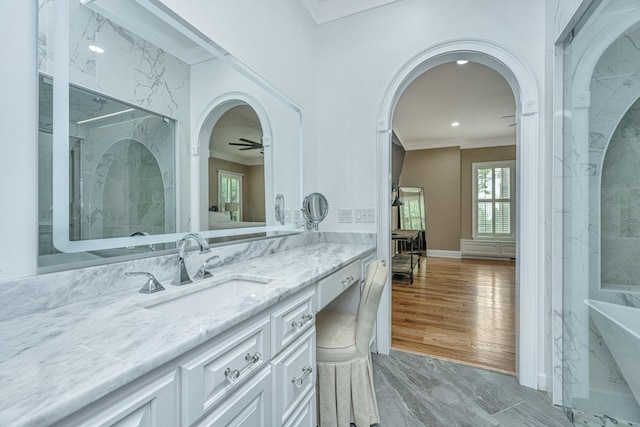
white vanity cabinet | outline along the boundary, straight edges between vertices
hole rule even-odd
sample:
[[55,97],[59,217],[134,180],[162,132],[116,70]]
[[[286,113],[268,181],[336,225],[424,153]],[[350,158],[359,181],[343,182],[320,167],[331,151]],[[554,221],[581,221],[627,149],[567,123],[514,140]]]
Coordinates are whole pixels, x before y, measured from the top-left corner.
[[284,427],[317,427],[316,404],[316,393],[310,393],[302,402],[290,418],[284,425]]
[[175,427],[178,421],[177,414],[177,401],[176,392],[177,388],[176,371],[172,370],[160,374],[148,375],[134,383],[128,385],[54,425],[57,427],[79,426],[84,427],[105,427],[109,426],[120,427],[138,426],[143,427]]
[[268,364],[271,358],[270,339],[270,318],[268,314],[251,321],[240,328],[235,328],[192,351],[179,362],[179,369],[181,380],[181,391],[182,425],[191,425],[203,415],[224,400],[235,390],[248,381],[251,376]]
[[254,378],[247,382],[248,383],[235,393],[225,399],[223,403],[195,425],[199,427],[229,426],[248,427],[271,427],[272,414],[272,375],[269,365]]
[[81,426],[115,426],[176,427],[233,425],[252,427],[261,426],[312,427],[316,425],[316,408],[315,313],[321,309],[349,289],[359,292],[361,279],[364,275],[362,259],[357,259],[339,270],[238,324],[137,379],[130,382],[55,424],[56,427]]
[[[318,311],[322,309],[353,285],[360,282],[361,272],[361,261],[360,259],[353,262],[324,278],[318,281],[317,288],[317,307]],[[356,295],[360,295],[358,291]]]
[[274,420],[273,425],[280,426],[284,424],[307,396],[315,393],[316,374],[315,355],[315,328],[311,328],[295,343],[286,349],[272,361],[274,376]]

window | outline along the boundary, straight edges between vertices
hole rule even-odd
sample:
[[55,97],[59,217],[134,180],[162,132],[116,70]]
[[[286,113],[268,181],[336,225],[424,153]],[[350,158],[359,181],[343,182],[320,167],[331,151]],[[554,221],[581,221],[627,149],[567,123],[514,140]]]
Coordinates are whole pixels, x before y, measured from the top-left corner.
[[237,222],[242,220],[242,181],[243,175],[237,173],[220,170],[218,172],[218,191],[219,209],[220,211],[229,212],[231,220]]
[[473,238],[511,239],[515,239],[515,191],[514,187],[515,177],[515,161],[494,162],[473,163]]

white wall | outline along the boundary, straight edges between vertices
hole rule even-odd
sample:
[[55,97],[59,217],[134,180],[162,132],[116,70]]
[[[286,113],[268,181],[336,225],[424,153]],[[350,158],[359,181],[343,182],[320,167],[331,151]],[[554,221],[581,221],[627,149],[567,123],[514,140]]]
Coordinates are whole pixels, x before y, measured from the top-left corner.
[[405,0],[325,24],[319,27],[317,68],[318,82],[318,190],[325,193],[332,208],[321,229],[334,231],[352,230],[376,232],[376,224],[337,224],[337,208],[375,207],[377,191],[376,125],[385,92],[394,76],[405,63],[420,52],[443,41],[466,38],[491,40],[511,51],[533,70],[540,88],[544,80],[544,4],[521,0],[513,2],[482,2],[481,8],[474,0],[459,0],[455,2],[427,2],[419,0]]
[[0,40],[0,57],[2,61],[0,68],[0,98],[3,102],[0,111],[0,279],[20,276],[35,272],[37,251],[37,207],[36,194],[37,190],[36,169],[37,154],[36,91],[36,34],[35,30],[36,8],[36,1],[23,1],[1,0],[0,5]]

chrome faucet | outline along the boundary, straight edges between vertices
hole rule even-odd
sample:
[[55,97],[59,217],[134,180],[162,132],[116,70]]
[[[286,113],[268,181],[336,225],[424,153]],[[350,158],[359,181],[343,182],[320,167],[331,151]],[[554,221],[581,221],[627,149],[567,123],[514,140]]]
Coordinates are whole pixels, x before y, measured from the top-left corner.
[[194,277],[197,279],[203,279],[213,277],[213,276],[208,269],[208,264],[212,261],[221,258],[217,255],[215,255],[211,257],[207,259],[206,259]]
[[189,275],[184,262],[184,253],[186,244],[188,240],[193,239],[200,247],[200,253],[205,253],[210,251],[208,244],[203,237],[196,233],[189,233],[177,242],[179,259],[178,260],[178,268],[172,284],[178,286],[186,284],[193,283]]

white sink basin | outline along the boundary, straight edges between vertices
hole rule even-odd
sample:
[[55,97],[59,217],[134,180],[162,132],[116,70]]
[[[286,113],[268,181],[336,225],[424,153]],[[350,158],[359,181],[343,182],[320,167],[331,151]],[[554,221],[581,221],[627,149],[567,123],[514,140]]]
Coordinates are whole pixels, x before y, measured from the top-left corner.
[[152,310],[175,315],[186,315],[209,312],[215,309],[216,305],[226,300],[243,295],[250,295],[262,288],[273,279],[261,277],[249,277],[241,275],[235,275],[222,279],[211,279],[192,285],[191,289],[187,289],[179,295],[165,297],[162,301],[143,307]]

